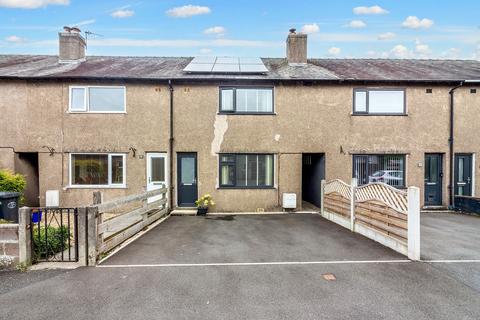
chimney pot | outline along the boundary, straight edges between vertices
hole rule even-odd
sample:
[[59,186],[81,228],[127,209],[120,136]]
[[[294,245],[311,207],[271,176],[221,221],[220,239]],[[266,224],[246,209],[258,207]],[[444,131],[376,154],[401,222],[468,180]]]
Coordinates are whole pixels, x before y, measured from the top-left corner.
[[295,29],[291,28],[287,38],[286,45],[287,60],[290,65],[302,65],[307,63],[307,34],[299,33],[297,34]]
[[86,43],[85,39],[81,35],[81,30],[75,27],[72,28],[68,27],[64,27],[64,31],[59,33],[59,62],[79,62],[85,60],[86,52]]

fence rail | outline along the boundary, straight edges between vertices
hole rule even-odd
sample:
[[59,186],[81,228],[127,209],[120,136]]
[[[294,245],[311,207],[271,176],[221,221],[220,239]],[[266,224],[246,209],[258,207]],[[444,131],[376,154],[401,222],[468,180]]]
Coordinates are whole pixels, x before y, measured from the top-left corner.
[[136,195],[132,195],[98,204],[88,208],[88,211],[93,213],[93,215],[96,219],[96,258],[113,249],[145,228],[157,220],[168,214],[167,201],[167,188],[163,187],[162,188]]
[[405,255],[414,260],[420,260],[420,223],[419,216],[420,212],[419,189],[415,187],[410,187],[407,192],[396,189],[384,183],[371,183],[357,188],[357,180],[352,178],[352,183],[348,184],[337,179],[328,182],[322,181],[322,216],[343,226],[383,244]]

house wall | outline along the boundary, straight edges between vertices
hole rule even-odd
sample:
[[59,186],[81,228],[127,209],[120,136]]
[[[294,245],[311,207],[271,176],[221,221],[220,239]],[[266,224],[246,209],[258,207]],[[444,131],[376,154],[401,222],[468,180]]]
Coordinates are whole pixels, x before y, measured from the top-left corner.
[[[126,91],[127,99],[127,114],[73,114],[68,112],[69,85],[86,85],[82,82],[67,82],[63,83],[43,81],[34,82],[20,81],[1,81],[0,86],[0,109],[3,115],[8,113],[9,117],[0,117],[0,127],[2,131],[0,138],[0,147],[13,147],[14,151],[10,148],[0,148],[0,167],[14,170],[14,152],[38,152],[39,171],[40,205],[45,205],[45,191],[50,190],[60,190],[61,205],[66,206],[84,205],[92,203],[92,194],[96,189],[69,188],[69,154],[73,152],[111,152],[127,154],[127,187],[119,189],[101,189],[106,200],[134,193],[143,192],[145,188],[146,162],[144,155],[147,151],[160,152],[168,150],[168,104],[169,94],[167,88],[148,84],[128,84]],[[130,151],[130,146],[137,149],[135,159]],[[89,85],[106,85],[99,82],[88,82]],[[51,154],[46,147],[53,148],[55,152]],[[113,83],[118,86],[124,83]]]
[[[297,85],[275,84],[275,115],[218,115],[218,84],[174,85],[174,133],[173,178],[176,183],[176,152],[198,152],[199,195],[211,193],[217,202],[216,211],[253,211],[259,208],[270,210],[280,206],[282,192],[295,192],[300,206],[302,167],[302,153],[325,153],[326,179],[339,178],[348,182],[352,175],[352,153],[406,153],[407,184],[421,187],[423,200],[424,169],[423,165],[425,152],[444,153],[443,203],[448,205],[448,169],[449,102],[448,87],[433,87],[433,94],[425,94],[426,86],[407,86],[407,116],[352,116],[353,85]],[[106,152],[127,153],[127,187],[123,189],[102,189],[105,199],[142,192],[146,183],[146,163],[145,152],[166,152],[168,148],[168,127],[169,91],[166,85],[131,83],[108,83],[108,85],[126,85],[127,114],[68,114],[68,85],[83,85],[78,82],[5,82],[0,82],[0,108],[11,116],[0,118],[0,126],[7,133],[0,136],[0,147],[11,146],[18,152],[39,152],[40,201],[43,206],[45,190],[61,190],[61,205],[70,206],[91,203],[93,189],[69,189],[69,152]],[[218,153],[275,153],[275,189],[218,189]],[[480,94],[470,94],[469,88],[460,88],[456,94],[456,151],[480,153],[480,138],[476,134]],[[9,166],[11,149],[0,149],[0,166]],[[480,187],[479,170],[475,170],[476,190]],[[129,150],[130,146],[137,149],[136,158]],[[52,156],[44,146],[55,148]]]
[[[408,86],[407,91],[407,116],[352,116],[352,99],[354,86],[344,85],[321,86],[275,85],[275,115],[228,115],[218,114],[218,86],[202,85],[176,86],[175,97],[175,142],[175,151],[197,151],[199,159],[199,194],[211,193],[217,201],[217,210],[226,211],[240,209],[250,211],[259,208],[271,209],[280,205],[282,192],[295,192],[299,200],[301,196],[301,153],[325,153],[326,179],[339,178],[348,182],[352,175],[352,154],[367,153],[391,153],[406,154],[406,182],[408,186],[420,186],[423,200],[424,179],[424,153],[443,153],[443,205],[448,205],[448,186],[449,87],[433,87],[433,93],[426,94],[427,86]],[[245,153],[259,153],[268,152],[276,154],[276,190],[218,189],[218,153]],[[469,89],[463,88],[456,92],[456,152],[467,152],[476,153],[480,151],[479,138],[474,136],[477,115],[475,111],[480,99],[478,95],[470,94]],[[479,170],[475,170],[475,184],[479,187]]]

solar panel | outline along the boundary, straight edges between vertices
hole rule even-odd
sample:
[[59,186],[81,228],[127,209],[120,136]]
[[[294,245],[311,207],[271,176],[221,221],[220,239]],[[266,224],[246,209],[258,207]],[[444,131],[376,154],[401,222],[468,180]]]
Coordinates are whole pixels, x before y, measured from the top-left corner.
[[194,58],[191,63],[215,63],[216,57],[208,56],[199,56]]
[[225,73],[236,73],[240,72],[240,68],[239,64],[220,64],[216,63],[213,67],[212,72]]
[[216,62],[216,64],[238,64],[239,62],[239,58],[233,57],[217,57]]
[[269,72],[260,58],[228,57],[205,57],[195,57],[184,69],[185,72],[194,73],[244,73],[261,74]]
[[187,72],[211,72],[213,68],[213,63],[191,63],[184,68],[184,71]]

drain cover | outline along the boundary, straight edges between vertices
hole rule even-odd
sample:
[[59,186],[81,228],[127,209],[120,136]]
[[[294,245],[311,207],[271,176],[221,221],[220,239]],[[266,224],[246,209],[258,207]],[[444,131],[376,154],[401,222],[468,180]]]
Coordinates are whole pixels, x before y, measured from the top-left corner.
[[335,281],[336,279],[335,275],[330,273],[326,273],[328,274],[323,274],[322,276],[325,280],[330,281]]

